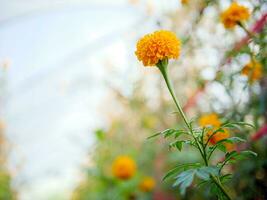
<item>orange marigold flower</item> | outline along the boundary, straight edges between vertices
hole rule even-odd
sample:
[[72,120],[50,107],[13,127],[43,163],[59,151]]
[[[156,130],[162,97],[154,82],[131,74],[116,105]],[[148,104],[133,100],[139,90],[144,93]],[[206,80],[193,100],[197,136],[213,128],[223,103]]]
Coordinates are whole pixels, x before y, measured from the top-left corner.
[[261,78],[263,74],[262,69],[262,65],[258,62],[254,60],[252,60],[252,61],[246,64],[243,68],[241,72],[244,75],[248,77],[249,77],[249,81],[252,82],[253,82],[260,79]]
[[[199,125],[203,127],[212,126],[212,129],[211,129],[206,132],[205,139],[207,141],[209,137],[213,134],[214,131],[220,127],[222,123],[221,122],[217,114],[215,113],[210,113],[212,114],[208,114],[201,116],[198,123],[199,123]],[[230,135],[226,128],[225,130],[224,128],[223,133],[222,131],[218,132],[211,137],[209,141],[209,145],[210,144],[214,145],[215,144],[221,140],[228,138],[229,138]]]
[[155,180],[151,177],[145,177],[140,184],[140,190],[144,192],[149,192],[153,190],[155,186]]
[[[218,142],[224,139],[226,139],[230,137],[230,135],[227,129],[224,129],[224,132],[220,132],[222,131],[216,133],[210,138],[209,143],[210,144],[214,145]],[[211,135],[212,135],[214,130],[213,131],[211,130],[207,132],[205,138],[206,142]],[[226,146],[227,149],[227,143],[223,144]],[[230,146],[229,147],[230,149]]]
[[125,180],[129,179],[135,174],[136,170],[136,164],[134,160],[131,157],[127,156],[118,156],[114,161],[112,165],[112,171],[114,176],[120,179]]
[[236,150],[237,150],[237,148],[236,144],[228,143],[224,143],[224,147],[225,146],[227,151],[230,152]]
[[224,11],[221,15],[221,20],[225,27],[226,28],[231,29],[229,28],[234,28],[236,24],[246,20],[250,17],[250,13],[248,9],[249,8],[247,8],[235,2],[231,4],[229,8]]
[[181,0],[182,5],[183,4],[187,4],[189,0]]
[[160,61],[166,59],[175,59],[179,57],[180,53],[180,41],[173,32],[168,31],[164,30],[160,30],[155,32],[151,34],[146,35],[137,42],[136,50],[135,53],[139,61],[142,61],[144,66],[154,66]]
[[199,125],[203,127],[208,126],[212,126],[217,128],[221,126],[221,121],[219,119],[218,115],[215,113],[210,113],[212,114],[207,114],[200,117],[199,120]]

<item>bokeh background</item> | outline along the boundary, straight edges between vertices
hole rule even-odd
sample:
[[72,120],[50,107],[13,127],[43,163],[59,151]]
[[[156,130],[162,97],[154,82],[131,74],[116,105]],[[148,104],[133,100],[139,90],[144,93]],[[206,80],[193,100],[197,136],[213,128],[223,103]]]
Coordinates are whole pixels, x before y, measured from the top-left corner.
[[[99,169],[104,166],[109,166],[115,156],[121,154],[130,154],[137,159],[143,174],[152,173],[156,180],[160,180],[163,174],[168,168],[161,163],[173,163],[178,160],[184,159],[183,154],[170,153],[163,141],[146,142],[148,136],[175,123],[177,119],[170,114],[174,109],[157,70],[144,68],[137,60],[134,54],[136,41],[143,35],[158,29],[166,29],[175,31],[185,44],[182,51],[181,59],[171,63],[177,93],[189,116],[197,116],[203,112],[216,112],[226,117],[233,114],[233,119],[240,119],[238,110],[245,111],[251,100],[251,92],[258,97],[262,95],[260,83],[244,89],[247,83],[246,78],[240,75],[234,77],[231,85],[218,79],[218,72],[221,68],[225,77],[229,77],[251,59],[247,53],[239,54],[233,62],[228,62],[226,54],[247,34],[242,30],[227,31],[219,21],[218,13],[227,7],[231,1],[219,0],[207,8],[201,0],[191,0],[186,6],[178,0],[61,0],[54,1],[28,0],[0,0],[0,114],[2,135],[5,146],[3,162],[10,176],[10,184],[17,199],[28,200],[55,200],[76,198],[73,193],[86,179],[90,170],[95,167]],[[248,27],[253,27],[267,12],[266,1],[255,1],[243,0],[239,1],[251,10],[258,6]],[[265,123],[264,114],[266,107],[257,110],[259,103],[255,104],[256,114],[249,111],[241,117],[249,121],[256,115],[258,120],[256,124],[258,129]],[[188,149],[186,159],[198,160],[197,154]],[[258,177],[266,180],[265,168]],[[261,105],[266,106],[266,96],[263,95]],[[158,188],[165,187],[161,181],[157,181]],[[167,200],[173,197],[162,197],[158,199]],[[249,130],[249,134],[253,135],[255,131]],[[95,191],[105,191],[96,187]],[[97,198],[87,196],[91,200]]]

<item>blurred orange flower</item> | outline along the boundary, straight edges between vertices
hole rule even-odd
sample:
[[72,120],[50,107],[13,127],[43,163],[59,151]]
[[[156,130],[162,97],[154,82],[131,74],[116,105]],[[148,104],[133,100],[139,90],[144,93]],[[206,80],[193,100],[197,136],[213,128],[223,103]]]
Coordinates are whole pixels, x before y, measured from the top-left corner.
[[258,62],[254,60],[252,60],[252,61],[246,64],[242,70],[241,73],[246,76],[249,77],[249,81],[252,82],[253,82],[260,79],[262,76],[262,65]]
[[247,19],[251,16],[250,15],[248,8],[247,8],[235,2],[231,4],[229,8],[224,11],[221,15],[221,20],[225,27],[226,28],[231,29],[229,28],[234,28],[236,24],[243,22],[241,21],[249,20]]
[[114,161],[112,165],[112,171],[114,176],[120,179],[125,180],[129,179],[135,174],[136,170],[136,164],[134,160],[131,157],[127,156],[118,156]]
[[212,114],[207,114],[200,117],[199,120],[199,125],[203,127],[208,126],[212,126],[217,128],[221,126],[221,121],[219,119],[218,115],[215,113],[210,113]]
[[155,180],[151,177],[145,177],[140,184],[140,190],[144,192],[149,192],[154,189],[155,185]]
[[139,61],[142,61],[144,66],[154,66],[160,61],[166,59],[174,59],[179,57],[180,53],[180,41],[173,32],[168,31],[164,30],[160,30],[155,32],[151,34],[146,35],[137,42],[136,50],[135,53]]
[[[212,114],[207,114],[200,117],[198,122],[200,126],[204,127],[211,126],[212,126],[212,129],[211,129],[206,132],[205,139],[207,141],[209,137],[213,134],[214,131],[220,127],[222,123],[221,122],[218,115],[215,113],[210,113]],[[224,130],[216,133],[210,138],[209,143],[210,144],[214,145],[215,144],[221,140],[228,138],[229,138],[230,135],[227,129],[222,129]]]
[[[209,144],[215,145],[218,142],[224,139],[226,139],[230,137],[229,131],[225,129],[223,131],[225,132],[218,132],[212,136],[210,140],[209,139]],[[212,135],[213,131],[208,131],[206,135],[206,138],[204,139],[208,140],[208,138]],[[228,146],[228,143],[225,143],[224,145],[227,149],[228,147],[231,148],[229,144]]]
[[224,143],[224,147],[225,146],[227,151],[230,152],[236,150],[237,150],[237,145],[236,144],[228,143]]
[[189,0],[181,0],[182,5],[183,4],[187,4]]

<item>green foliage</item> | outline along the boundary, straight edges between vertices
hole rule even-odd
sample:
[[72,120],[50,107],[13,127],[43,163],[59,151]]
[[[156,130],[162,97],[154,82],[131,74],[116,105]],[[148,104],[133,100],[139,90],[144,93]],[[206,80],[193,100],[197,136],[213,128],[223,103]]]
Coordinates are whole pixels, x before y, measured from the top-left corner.
[[164,138],[169,138],[167,137],[173,136],[174,138],[178,138],[179,136],[183,134],[187,134],[187,131],[178,129],[167,129],[161,132],[159,132],[153,135],[148,137],[148,139],[150,139],[158,136],[163,135]]
[[14,200],[16,199],[15,194],[16,193],[12,190],[11,185],[11,178],[9,174],[8,174],[6,170],[2,169],[0,171],[0,199],[3,200]]
[[[226,183],[232,176],[226,174],[226,175],[221,173],[224,166],[228,164],[232,164],[238,160],[244,159],[251,155],[254,156],[258,156],[255,152],[247,150],[238,152],[236,151],[227,152],[225,145],[227,143],[233,144],[242,142],[246,142],[246,140],[242,138],[238,137],[229,137],[218,141],[213,145],[209,146],[209,141],[218,134],[224,133],[226,128],[230,130],[237,130],[242,131],[242,127],[247,126],[254,128],[254,126],[248,123],[242,122],[228,122],[223,124],[215,130],[211,127],[193,128],[193,119],[189,123],[185,118],[185,122],[189,130],[172,129],[168,129],[151,136],[148,138],[153,138],[161,135],[165,138],[172,138],[174,141],[169,144],[170,149],[173,147],[182,152],[183,144],[187,144],[197,149],[203,159],[204,163],[193,163],[181,164],[170,170],[163,178],[163,180],[175,176],[173,186],[179,186],[180,192],[184,196],[187,188],[192,185],[195,177],[205,182],[200,183],[210,184],[210,189],[211,193],[216,195],[219,199],[232,199],[227,193],[222,184]],[[211,156],[215,151],[217,149],[218,149],[225,153],[225,158],[223,162],[218,162],[214,165],[209,163]],[[183,134],[190,137],[188,139],[178,138]],[[204,137],[209,133],[208,139],[204,140]],[[181,110],[181,115],[185,115],[182,112]],[[178,110],[180,109],[178,106]]]

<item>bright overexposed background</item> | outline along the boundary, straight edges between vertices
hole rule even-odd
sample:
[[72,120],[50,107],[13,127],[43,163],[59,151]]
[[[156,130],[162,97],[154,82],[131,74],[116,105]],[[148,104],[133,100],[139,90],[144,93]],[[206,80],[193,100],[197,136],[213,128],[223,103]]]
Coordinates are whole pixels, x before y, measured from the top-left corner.
[[67,198],[77,181],[78,175],[93,142],[93,138],[90,133],[99,126],[105,126],[105,117],[101,113],[103,109],[102,103],[107,101],[109,88],[113,85],[127,93],[139,70],[131,65],[135,59],[133,52],[136,39],[138,35],[155,29],[155,22],[164,9],[170,9],[181,5],[174,0],[167,3],[160,1],[150,1],[106,0],[59,0],[55,1],[27,0],[0,0],[0,65],[6,69],[1,72],[4,77],[4,89],[1,114],[7,124],[7,130],[6,134],[12,146],[10,154],[10,167],[14,176],[14,185],[18,190],[20,199],[24,200],[43,199],[52,199],[59,194],[63,199]]

